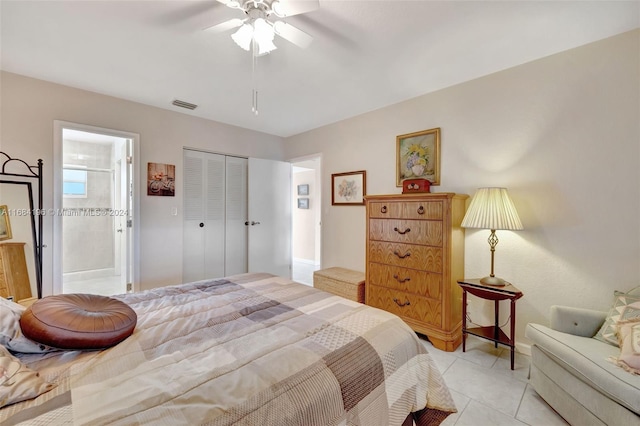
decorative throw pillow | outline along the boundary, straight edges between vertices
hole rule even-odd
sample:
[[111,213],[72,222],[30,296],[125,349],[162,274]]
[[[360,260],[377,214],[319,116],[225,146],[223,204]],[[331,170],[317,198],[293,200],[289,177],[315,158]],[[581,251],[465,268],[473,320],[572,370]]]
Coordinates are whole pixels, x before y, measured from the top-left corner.
[[43,380],[38,373],[30,369],[23,364],[16,358],[4,347],[0,345],[0,407],[29,399],[34,398],[51,389],[55,386]]
[[635,318],[634,320],[622,321],[617,324],[619,344],[621,351],[620,356],[614,360],[617,365],[634,374],[640,375],[640,318]]
[[21,316],[26,308],[21,305],[0,297],[0,344],[4,346],[13,352],[28,353],[44,353],[55,349],[50,347],[33,341],[25,337],[22,332],[19,321]]
[[627,293],[623,293],[618,291],[614,292],[614,302],[612,307],[608,313],[605,321],[599,331],[593,338],[618,347],[618,339],[616,335],[616,323],[635,318],[640,318],[640,287],[637,287]]

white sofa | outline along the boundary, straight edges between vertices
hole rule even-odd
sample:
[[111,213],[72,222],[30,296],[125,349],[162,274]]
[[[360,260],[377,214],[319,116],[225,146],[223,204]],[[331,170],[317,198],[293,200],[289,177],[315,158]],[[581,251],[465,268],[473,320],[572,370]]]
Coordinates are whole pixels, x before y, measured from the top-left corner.
[[533,342],[530,372],[530,382],[538,394],[568,422],[572,425],[581,426],[589,425],[632,426],[640,425],[640,376],[629,373],[608,360],[609,357],[618,357],[621,349],[593,338],[605,320],[607,314],[603,312],[554,305],[551,309],[551,327],[531,323],[526,326],[525,336]]

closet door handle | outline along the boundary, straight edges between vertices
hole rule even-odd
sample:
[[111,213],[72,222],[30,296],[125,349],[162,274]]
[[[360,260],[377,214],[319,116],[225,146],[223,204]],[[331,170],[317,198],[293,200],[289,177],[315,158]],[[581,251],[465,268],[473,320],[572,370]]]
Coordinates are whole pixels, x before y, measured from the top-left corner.
[[201,222],[199,225],[200,229],[201,228],[205,226],[204,223]]
[[405,282],[410,281],[410,277],[407,277],[402,279],[401,280],[397,274],[394,274],[393,277],[395,279],[400,283],[404,283]]
[[411,254],[412,253],[408,252],[403,255],[401,255],[397,250],[393,252],[398,258],[403,259],[410,256]]
[[394,298],[393,300],[398,306],[402,307],[410,305],[410,301],[407,299],[405,299],[405,302],[401,303],[398,298]]
[[400,234],[403,235],[409,232],[410,232],[410,228],[406,228],[404,231],[400,231],[397,227],[394,227],[394,231],[395,231]]

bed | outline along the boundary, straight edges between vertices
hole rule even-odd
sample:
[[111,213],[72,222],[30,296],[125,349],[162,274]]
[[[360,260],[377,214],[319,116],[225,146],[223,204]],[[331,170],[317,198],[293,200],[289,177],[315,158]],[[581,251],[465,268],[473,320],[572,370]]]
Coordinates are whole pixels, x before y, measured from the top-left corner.
[[54,351],[41,354],[19,354],[18,359],[56,387],[33,399],[6,406],[0,410],[0,424],[56,425],[60,424],[99,425],[163,424],[170,425],[367,425],[438,424],[456,409],[452,398],[432,359],[413,331],[396,316],[286,279],[268,274],[243,274],[225,278],[165,287],[114,297],[127,303],[139,316],[133,335],[114,347],[97,351]]

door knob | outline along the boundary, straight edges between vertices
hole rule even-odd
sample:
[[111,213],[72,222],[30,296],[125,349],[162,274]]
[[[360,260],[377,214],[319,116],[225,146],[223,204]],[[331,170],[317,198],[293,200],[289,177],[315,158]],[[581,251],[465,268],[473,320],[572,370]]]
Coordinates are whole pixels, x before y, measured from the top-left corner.
[[251,225],[253,226],[255,225],[259,225],[260,223],[261,222],[251,221]]
[[200,227],[202,227],[200,228],[204,227],[204,223],[200,223],[199,226]]

